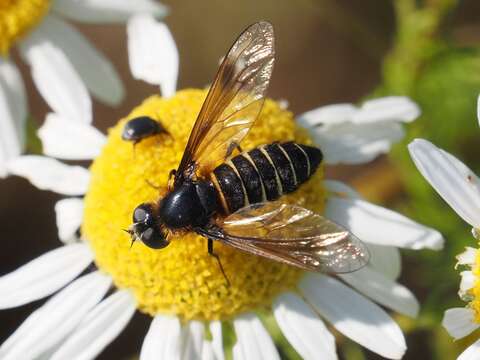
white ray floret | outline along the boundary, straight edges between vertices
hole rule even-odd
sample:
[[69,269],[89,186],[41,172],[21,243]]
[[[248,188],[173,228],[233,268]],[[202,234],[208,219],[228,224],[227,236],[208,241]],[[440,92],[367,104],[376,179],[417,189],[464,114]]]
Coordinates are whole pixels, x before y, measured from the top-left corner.
[[26,93],[20,73],[15,65],[11,61],[0,59],[0,178],[5,176],[7,172],[5,165],[9,160],[20,155],[24,149],[25,137],[25,131],[24,131],[27,114]]
[[151,14],[158,18],[164,17],[168,11],[166,7],[157,1],[151,0],[136,0],[133,2],[130,0],[56,0],[53,5],[54,11],[73,20],[89,23],[110,23],[125,22],[133,15],[137,13],[146,13]]
[[445,311],[445,312],[442,324],[453,338],[458,339],[462,338],[468,335],[472,332],[480,327],[480,325],[474,321],[475,315],[474,310],[466,308],[452,308]]
[[135,311],[135,300],[128,290],[120,290],[102,301],[91,310],[68,338],[60,346],[55,352],[50,360],[77,359],[94,359],[112,340],[116,338],[129,322]]
[[340,276],[341,279],[360,292],[380,304],[397,312],[415,318],[418,314],[419,308],[419,304],[413,293],[404,286],[397,283],[388,277],[381,273],[376,271],[370,267],[367,266],[355,272],[341,275]]
[[[128,40],[129,62],[132,75],[136,78],[155,85],[160,85],[162,96],[169,97],[175,93],[178,74],[179,54],[174,39],[167,26],[164,24],[156,22],[154,18],[143,14],[132,17],[128,23]],[[156,43],[156,47],[151,45]]]
[[84,318],[91,309],[99,303],[108,290],[111,284],[111,278],[98,272],[94,272],[77,279],[57,294],[44,305],[30,316],[10,337],[0,348],[0,358],[6,360],[25,359],[36,359],[42,354],[56,345],[68,335]]
[[323,322],[308,304],[307,304],[299,297],[292,293],[284,293],[275,300],[273,307],[273,312],[276,320],[282,332],[289,342],[301,356],[304,360],[312,360],[316,359],[333,360],[337,359],[335,344],[335,339]]
[[99,155],[102,148],[106,140],[105,136],[93,126],[65,118],[55,113],[50,113],[47,116],[43,125],[38,131],[38,136],[42,142],[44,154],[53,157],[66,160],[87,160],[92,159]]
[[76,234],[82,224],[84,205],[83,200],[78,198],[67,198],[58,201],[55,205],[56,221],[59,238],[63,243],[72,243],[78,240]]
[[25,155],[17,158],[9,162],[7,166],[10,173],[27,179],[36,187],[43,190],[50,190],[62,194],[73,196],[86,194],[90,178],[90,174],[88,170],[80,166],[70,166],[62,163],[54,159],[35,155]]
[[140,360],[173,359],[179,359],[181,354],[181,325],[179,320],[176,316],[164,315],[157,315],[154,318],[146,335],[141,349]]
[[406,351],[405,339],[401,330],[385,311],[370,301],[335,279],[319,274],[308,274],[301,281],[299,287],[303,295],[319,314],[330,322],[338,331],[368,349],[386,358],[393,359],[400,359]]
[[20,48],[21,53],[24,59],[32,68],[32,77],[37,89],[48,104],[54,111],[66,118],[89,124],[92,120],[92,103],[86,87],[72,65],[68,60],[63,51],[55,46],[51,42],[46,42],[35,34],[23,42]]
[[365,102],[360,108],[350,104],[329,105],[312,110],[298,116],[298,123],[309,130],[316,143],[323,144],[322,149],[326,163],[331,164],[343,163],[350,164],[366,163],[381,154],[389,151],[392,144],[403,138],[404,132],[401,123],[410,122],[417,118],[420,114],[418,106],[407,97],[386,97]]
[[480,228],[480,181],[476,175],[465,165],[461,161],[427,141],[422,139],[415,139],[409,146],[409,150],[412,158],[419,170],[425,178],[439,194],[457,213],[461,218],[475,228]]
[[480,352],[480,340],[478,340],[475,342],[464,351],[457,359],[458,360],[476,360],[478,359],[478,355]]
[[237,338],[238,350],[242,359],[259,360],[268,359],[275,360],[280,358],[275,346],[270,336],[258,318],[253,313],[248,313],[236,317],[234,320],[234,327]]
[[61,247],[46,253],[14,271],[6,275],[0,276],[0,309],[5,309],[19,306],[48,296],[62,288],[76,277],[91,263],[93,256],[87,245],[83,244],[74,244]]
[[[428,248],[437,250],[443,247],[443,238],[439,232],[415,222],[400,214],[382,207],[372,204],[360,199],[354,199],[335,197],[331,197],[328,202],[325,213],[328,218],[342,225],[348,229],[362,240],[368,243],[379,245],[386,245],[404,248],[417,249]],[[384,234],[389,234],[387,238]]]
[[98,50],[79,32],[71,25],[56,16],[48,15],[44,20],[35,33],[30,37],[29,41],[39,41],[46,39],[55,47],[62,51],[92,95],[104,103],[111,105],[118,105],[124,97],[124,87],[115,69],[108,59]]
[[367,244],[370,254],[370,261],[368,265],[377,271],[394,280],[398,279],[401,273],[401,257],[399,249],[393,246],[383,245]]

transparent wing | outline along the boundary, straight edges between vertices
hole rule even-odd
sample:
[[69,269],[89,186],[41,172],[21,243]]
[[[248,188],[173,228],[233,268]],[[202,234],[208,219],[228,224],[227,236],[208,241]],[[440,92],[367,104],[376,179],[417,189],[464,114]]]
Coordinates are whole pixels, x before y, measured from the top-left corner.
[[273,69],[274,57],[274,35],[272,25],[267,22],[258,22],[247,28],[239,37],[229,51],[222,63],[194,125],[176,176],[175,183],[182,182],[196,171],[201,172],[205,169],[211,169],[224,160],[226,154],[233,144],[239,144],[247,133],[261,110],[266,92]]
[[219,223],[217,230],[218,234],[214,238],[239,249],[311,271],[334,273],[345,273],[355,271],[366,265],[369,259],[369,254],[367,248],[360,240],[347,230],[335,223],[302,207],[274,202],[266,202],[245,207],[232,214]]

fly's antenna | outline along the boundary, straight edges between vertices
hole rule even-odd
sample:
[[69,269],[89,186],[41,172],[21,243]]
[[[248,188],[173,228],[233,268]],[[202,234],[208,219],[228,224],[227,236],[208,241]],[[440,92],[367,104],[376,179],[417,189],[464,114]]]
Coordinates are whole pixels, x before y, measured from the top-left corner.
[[128,233],[131,237],[131,242],[130,249],[131,249],[134,243],[137,239],[135,234],[134,234],[133,230],[129,229],[121,229],[124,231]]

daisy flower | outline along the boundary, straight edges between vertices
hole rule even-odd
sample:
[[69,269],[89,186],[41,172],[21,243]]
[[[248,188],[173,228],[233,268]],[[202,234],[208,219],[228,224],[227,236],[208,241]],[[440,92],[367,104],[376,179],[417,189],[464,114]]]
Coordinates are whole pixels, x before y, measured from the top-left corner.
[[[286,197],[288,201],[299,203],[345,226],[365,242],[371,252],[371,262],[360,271],[335,277],[310,273],[218,244],[216,248],[230,282],[228,286],[216,260],[206,253],[206,239],[190,232],[175,238],[167,248],[155,251],[138,242],[131,247],[130,236],[122,231],[131,224],[132,211],[139,203],[159,197],[155,186],[165,186],[170,169],[177,168],[193,123],[208,91],[201,89],[187,89],[173,93],[178,65],[176,47],[167,28],[146,15],[138,15],[128,23],[130,64],[134,73],[173,92],[169,96],[148,98],[104,135],[85,123],[56,121],[55,117],[49,117],[39,133],[48,156],[23,156],[9,163],[9,171],[28,179],[39,188],[52,190],[71,197],[60,200],[55,207],[60,238],[65,244],[0,278],[0,307],[7,309],[57,293],[25,321],[0,347],[1,359],[35,358],[47,353],[54,359],[93,358],[123,330],[136,310],[151,315],[152,321],[141,348],[140,359],[224,359],[222,331],[227,326],[235,331],[234,359],[280,359],[279,354],[270,335],[257,315],[258,310],[272,312],[278,326],[293,347],[305,359],[337,359],[336,347],[330,326],[357,343],[386,358],[401,359],[406,349],[405,339],[399,326],[381,306],[411,317],[416,316],[419,306],[413,294],[396,280],[400,272],[399,247],[413,249],[429,248],[439,249],[443,242],[441,235],[394,212],[369,203],[346,184],[325,180],[323,166],[300,189]],[[359,163],[387,150],[394,138],[401,122],[410,121],[419,113],[416,105],[404,98],[387,98],[365,104],[359,108],[349,105],[321,108],[297,117],[309,130],[299,125],[292,114],[278,102],[267,99],[261,114],[242,144],[245,149],[278,140],[309,144],[316,140],[326,155],[326,163]],[[171,136],[162,134],[144,140],[133,149],[132,143],[120,139],[126,121],[139,116],[148,116],[161,123]],[[66,165],[51,157],[93,159],[90,169]],[[93,261],[97,270],[78,277]],[[383,134],[372,131],[373,122],[383,128]],[[343,156],[334,156],[341,148]],[[81,239],[75,236],[80,227]]]
[[[472,226],[472,233],[476,241],[480,240],[479,232],[480,226],[480,179],[462,162],[452,155],[423,139],[416,139],[408,146],[412,158],[417,167],[422,174],[438,193],[465,222]],[[463,308],[453,308],[446,311],[443,320],[443,325],[452,337],[457,340],[467,336],[480,327],[480,282],[479,278],[480,270],[480,253],[477,248],[467,247],[465,251],[457,256],[457,265],[465,266],[466,270],[461,272],[461,279],[459,293],[460,298],[469,304]],[[458,357],[459,360],[469,360],[478,359],[480,348],[480,340],[477,340]],[[477,105],[478,117],[480,120],[480,96]]]
[[10,159],[21,154],[25,144],[25,124],[28,114],[26,91],[19,70],[13,61],[12,52],[16,47],[22,59],[30,66],[34,84],[48,105],[62,118],[87,123],[91,121],[91,102],[89,92],[97,99],[107,104],[114,105],[119,103],[124,95],[123,85],[112,64],[79,32],[65,20],[72,20],[85,23],[110,23],[126,21],[130,15],[141,11],[163,17],[167,11],[164,6],[152,0],[121,1],[99,0],[92,1],[84,0],[0,0],[0,178],[7,175],[5,164]]

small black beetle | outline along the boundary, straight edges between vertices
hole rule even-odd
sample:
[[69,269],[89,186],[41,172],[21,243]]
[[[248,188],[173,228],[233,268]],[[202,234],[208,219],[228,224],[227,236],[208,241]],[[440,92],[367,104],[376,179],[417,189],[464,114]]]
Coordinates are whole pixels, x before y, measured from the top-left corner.
[[125,124],[122,134],[122,139],[128,141],[132,141],[135,145],[144,139],[153,136],[157,135],[161,133],[169,134],[163,127],[160,123],[151,118],[147,116],[140,116],[129,121]]

